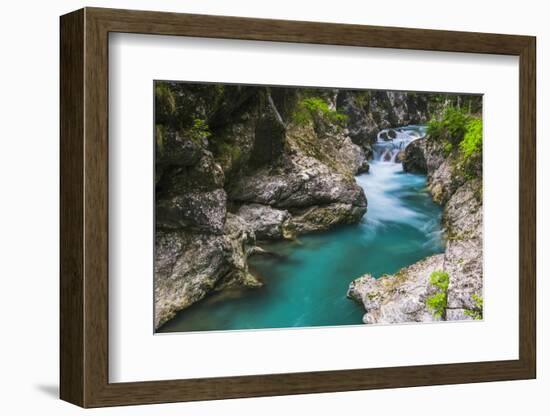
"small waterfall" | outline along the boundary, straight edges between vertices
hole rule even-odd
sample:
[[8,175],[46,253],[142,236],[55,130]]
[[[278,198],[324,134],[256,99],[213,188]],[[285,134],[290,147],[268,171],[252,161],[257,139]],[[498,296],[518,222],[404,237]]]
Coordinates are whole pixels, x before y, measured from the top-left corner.
[[413,126],[383,129],[378,133],[377,140],[373,146],[373,159],[370,163],[370,170],[368,174],[358,175],[357,180],[358,184],[363,188],[369,202],[369,207],[365,218],[368,225],[374,226],[391,223],[405,223],[420,230],[423,234],[427,232],[423,228],[427,219],[420,210],[414,209],[403,200],[404,191],[408,192],[421,184],[425,183],[425,178],[417,175],[401,175],[403,168],[397,157],[410,143],[426,136],[426,126]]
[[375,160],[386,162],[396,163],[398,154],[405,149],[408,144],[417,139],[425,137],[426,131],[426,127],[413,125],[404,127],[384,129],[379,132],[377,136],[377,140],[373,147]]

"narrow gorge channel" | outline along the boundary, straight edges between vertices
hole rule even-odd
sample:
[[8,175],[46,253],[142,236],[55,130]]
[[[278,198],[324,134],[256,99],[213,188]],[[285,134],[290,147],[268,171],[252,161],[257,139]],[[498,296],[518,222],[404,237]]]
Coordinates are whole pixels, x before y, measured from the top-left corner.
[[441,228],[442,207],[434,203],[426,187],[426,175],[405,173],[400,162],[401,151],[411,142],[425,135],[425,126],[408,126],[403,128],[382,130],[373,146],[373,155],[369,172],[356,176],[357,183],[364,189],[368,202],[368,210],[359,224],[340,226],[332,230],[299,236],[295,241],[280,241],[260,244],[269,254],[254,255],[249,260],[250,270],[266,284],[261,288],[233,288],[211,294],[201,301],[180,312],[160,328],[158,332],[174,332],[263,328],[303,327],[350,324],[362,324],[364,308],[346,296],[350,280],[368,273],[375,277],[391,274],[424,258],[445,251]]

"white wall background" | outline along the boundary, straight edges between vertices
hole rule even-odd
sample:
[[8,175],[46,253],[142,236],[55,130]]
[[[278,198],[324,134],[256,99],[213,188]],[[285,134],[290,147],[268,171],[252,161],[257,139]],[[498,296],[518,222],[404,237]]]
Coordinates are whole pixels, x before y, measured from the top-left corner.
[[550,299],[550,285],[545,284],[544,275],[548,265],[543,256],[550,230],[541,213],[549,208],[548,193],[542,190],[549,171],[541,163],[550,157],[550,145],[544,142],[545,103],[550,103],[549,67],[544,66],[550,54],[550,29],[545,2],[535,0],[503,1],[456,0],[452,2],[396,0],[361,2],[351,0],[313,1],[280,0],[268,2],[245,0],[218,1],[214,0],[156,0],[84,1],[54,0],[46,2],[20,0],[16,2],[3,2],[0,16],[1,44],[0,159],[2,202],[0,206],[0,320],[3,334],[0,344],[0,409],[3,414],[39,414],[73,415],[84,411],[58,400],[58,127],[59,50],[58,16],[84,6],[97,6],[287,19],[536,35],[538,39],[538,213],[539,363],[538,380],[331,394],[326,394],[118,408],[87,411],[87,414],[118,415],[171,415],[256,414],[269,415],[309,413],[324,415],[343,413],[429,415],[547,414],[550,407],[550,361],[544,356],[549,332],[542,330],[550,309],[544,308],[543,299]]

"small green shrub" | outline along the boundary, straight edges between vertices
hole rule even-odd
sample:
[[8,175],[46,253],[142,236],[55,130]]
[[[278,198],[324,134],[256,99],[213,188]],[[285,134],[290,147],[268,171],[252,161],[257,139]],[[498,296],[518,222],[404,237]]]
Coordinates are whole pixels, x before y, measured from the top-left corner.
[[447,294],[444,292],[439,292],[426,299],[426,304],[431,311],[433,316],[437,318],[443,317],[445,310],[447,306]]
[[212,134],[206,121],[199,118],[194,118],[191,126],[188,130],[190,137],[195,140],[200,140],[205,138],[209,138]]
[[309,97],[303,99],[299,102],[296,110],[293,115],[294,122],[299,125],[305,125],[311,121],[315,121],[315,118],[320,118],[338,126],[343,126],[347,120],[347,116],[334,109],[330,109],[326,101],[319,97]]
[[447,305],[447,292],[449,284],[449,273],[442,271],[434,271],[430,276],[430,284],[436,287],[438,290],[435,294],[431,296],[426,299],[426,304],[428,308],[431,312],[433,316],[437,318],[441,318],[445,316],[445,312]]
[[435,140],[439,140],[444,134],[444,126],[442,121],[435,118],[432,118],[428,123],[427,133],[431,139]]
[[434,271],[430,276],[430,283],[443,291],[447,291],[449,284],[449,275],[447,272],[441,271]]
[[472,317],[472,319],[477,320],[482,320],[483,318],[483,299],[482,297],[477,295],[478,294],[472,294],[472,299],[474,302],[475,307],[471,309],[466,309],[464,312],[466,315]]

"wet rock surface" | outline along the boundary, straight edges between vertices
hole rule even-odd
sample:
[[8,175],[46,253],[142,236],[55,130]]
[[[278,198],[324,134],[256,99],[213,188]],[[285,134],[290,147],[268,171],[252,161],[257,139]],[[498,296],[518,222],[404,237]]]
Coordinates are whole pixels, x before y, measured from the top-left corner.
[[420,139],[412,142],[405,148],[404,153],[401,157],[403,166],[403,171],[411,173],[416,173],[427,174],[427,163],[424,155],[425,153],[423,147],[425,143],[425,139]]

